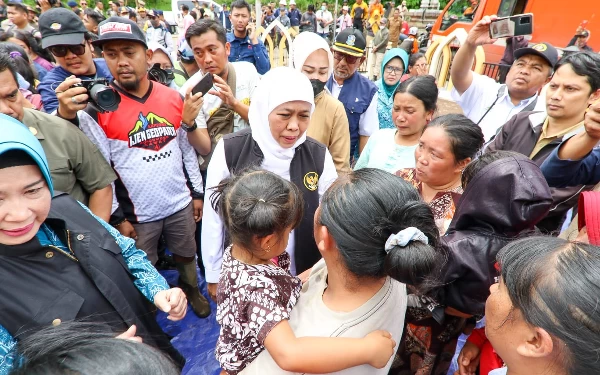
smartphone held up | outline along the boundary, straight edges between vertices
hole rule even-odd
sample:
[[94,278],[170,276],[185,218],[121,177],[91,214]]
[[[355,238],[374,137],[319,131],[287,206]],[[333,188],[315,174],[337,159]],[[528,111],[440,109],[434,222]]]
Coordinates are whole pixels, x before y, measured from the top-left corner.
[[497,18],[490,23],[489,34],[492,39],[505,38],[517,36],[530,35],[533,33],[533,14],[531,13],[523,14],[509,17]]

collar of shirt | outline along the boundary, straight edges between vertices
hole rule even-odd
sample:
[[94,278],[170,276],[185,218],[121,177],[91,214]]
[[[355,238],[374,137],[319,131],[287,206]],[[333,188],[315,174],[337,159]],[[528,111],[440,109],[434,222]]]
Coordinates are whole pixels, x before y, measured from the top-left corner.
[[546,117],[546,118],[543,124],[542,129],[540,136],[540,140],[545,139],[554,139],[565,136],[567,134],[583,126],[584,125],[584,121],[582,121],[568,128],[562,130],[552,135],[548,135],[547,133],[547,129],[549,124],[549,117]]
[[507,89],[506,89],[504,94],[503,95],[500,99],[500,101],[507,101],[507,102],[512,104],[513,107],[525,107],[538,97],[537,93],[532,96],[532,97],[522,100],[519,104],[515,105],[513,104]]

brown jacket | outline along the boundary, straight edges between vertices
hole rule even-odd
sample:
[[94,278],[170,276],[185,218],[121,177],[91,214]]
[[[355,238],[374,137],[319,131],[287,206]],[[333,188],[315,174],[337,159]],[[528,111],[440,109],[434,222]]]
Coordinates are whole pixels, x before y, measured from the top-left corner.
[[307,133],[308,136],[324,144],[328,149],[331,155],[338,174],[350,171],[349,161],[350,147],[350,140],[349,125],[345,110],[341,102],[336,99],[324,90],[315,99],[315,108]]
[[402,18],[400,17],[399,16],[397,20],[393,18],[395,17],[390,17],[388,22],[389,36],[389,40],[392,44],[392,48],[396,48],[398,46],[401,27],[402,27]]
[[[527,156],[531,154],[540,136],[546,116],[544,112],[531,112],[521,112],[512,117],[506,124],[504,124],[495,137],[488,145],[485,151],[503,150],[519,152]],[[555,232],[559,231],[567,211],[576,205],[581,191],[588,190],[592,187],[580,186],[565,188],[552,188],[553,205],[545,219],[539,222],[538,228],[547,233]],[[573,132],[551,142],[540,150],[532,159],[539,167],[549,155],[559,146],[563,139],[567,139],[571,136],[584,130],[583,126]]]

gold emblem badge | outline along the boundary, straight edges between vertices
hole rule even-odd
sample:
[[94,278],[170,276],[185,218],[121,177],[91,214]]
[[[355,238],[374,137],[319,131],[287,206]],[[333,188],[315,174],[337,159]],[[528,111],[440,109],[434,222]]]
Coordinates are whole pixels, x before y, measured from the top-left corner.
[[305,186],[308,190],[313,191],[317,190],[318,186],[319,176],[316,172],[308,172],[304,177],[304,184]]
[[547,50],[547,46],[545,44],[541,43],[540,44],[536,44],[536,45],[532,47],[535,50],[541,52],[543,52]]

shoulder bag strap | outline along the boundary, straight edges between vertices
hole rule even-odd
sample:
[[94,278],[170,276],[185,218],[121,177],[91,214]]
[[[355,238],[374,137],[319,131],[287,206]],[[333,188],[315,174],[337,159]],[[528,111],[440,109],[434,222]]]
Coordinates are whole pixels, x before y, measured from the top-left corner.
[[476,124],[479,125],[481,122],[495,105],[500,98],[501,97],[502,97],[506,90],[506,85],[502,85],[499,89],[496,98],[492,104],[484,114],[479,120]]

